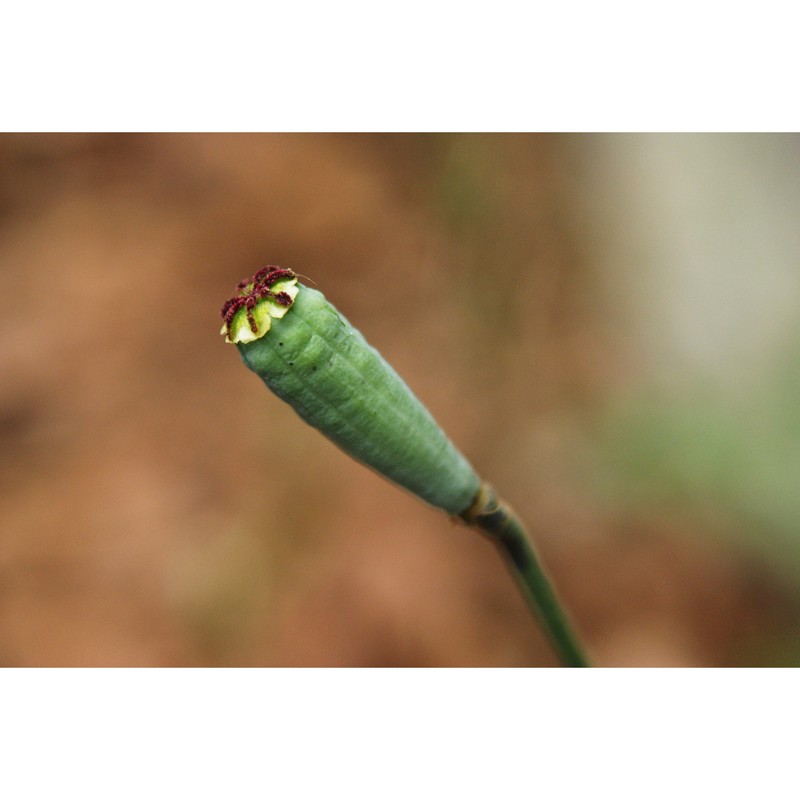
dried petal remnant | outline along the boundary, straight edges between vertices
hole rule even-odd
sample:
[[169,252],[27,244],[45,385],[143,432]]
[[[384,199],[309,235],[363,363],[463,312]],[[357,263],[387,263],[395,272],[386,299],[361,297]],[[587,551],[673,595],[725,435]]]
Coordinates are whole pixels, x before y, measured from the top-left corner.
[[297,277],[292,270],[270,265],[261,269],[250,278],[241,281],[237,287],[237,294],[225,302],[220,312],[224,322],[221,332],[226,335],[226,341],[233,343],[252,341],[262,336],[269,330],[272,318],[281,318],[291,306],[298,291],[296,285]]

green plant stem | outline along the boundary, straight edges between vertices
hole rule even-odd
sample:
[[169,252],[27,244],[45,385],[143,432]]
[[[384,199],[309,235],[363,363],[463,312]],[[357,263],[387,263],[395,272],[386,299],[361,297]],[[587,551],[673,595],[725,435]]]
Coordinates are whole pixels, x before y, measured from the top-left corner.
[[566,612],[542,566],[525,527],[511,507],[497,497],[494,491],[484,482],[471,508],[461,515],[462,519],[485,534],[495,542],[509,565],[529,605],[543,627],[562,664],[571,667],[586,667],[590,665],[583,646],[568,617]]

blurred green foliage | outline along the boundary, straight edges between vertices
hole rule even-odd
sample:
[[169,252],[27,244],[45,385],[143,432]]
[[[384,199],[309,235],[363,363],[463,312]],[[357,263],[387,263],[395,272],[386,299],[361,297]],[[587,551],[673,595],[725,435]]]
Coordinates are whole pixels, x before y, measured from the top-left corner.
[[800,587],[800,401],[800,348],[784,359],[768,380],[743,384],[735,389],[701,382],[675,393],[651,390],[638,392],[626,400],[618,400],[608,404],[595,431],[597,486],[624,506],[655,505],[665,509],[689,509],[722,517],[747,548],[770,561]]

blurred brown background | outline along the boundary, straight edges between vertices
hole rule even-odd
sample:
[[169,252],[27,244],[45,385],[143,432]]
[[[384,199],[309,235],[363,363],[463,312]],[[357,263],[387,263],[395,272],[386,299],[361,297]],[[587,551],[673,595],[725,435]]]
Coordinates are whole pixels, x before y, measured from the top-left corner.
[[13,135],[0,135],[0,656],[2,665],[529,666],[555,663],[492,545],[349,460],[266,391],[219,335],[219,308],[239,279],[270,262],[308,276],[395,366],[473,463],[521,511],[600,666],[800,665],[800,225],[800,138],[795,136],[319,135]]

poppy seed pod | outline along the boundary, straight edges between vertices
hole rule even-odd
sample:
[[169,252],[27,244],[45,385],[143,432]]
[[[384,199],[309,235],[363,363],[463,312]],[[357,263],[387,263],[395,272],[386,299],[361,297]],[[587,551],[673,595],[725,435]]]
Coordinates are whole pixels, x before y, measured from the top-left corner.
[[237,345],[244,364],[257,374],[276,395],[291,405],[301,417],[353,457],[430,504],[456,516],[469,509],[481,486],[477,474],[396,372],[319,291],[297,283],[297,276],[290,270],[270,266],[239,284],[237,294],[222,307],[226,340]]
[[543,626],[562,662],[568,666],[586,666],[590,663],[518,516],[479,477],[400,377],[319,291],[300,285],[293,271],[269,265],[238,285],[236,295],[223,304],[223,331],[226,341],[237,345],[243,362],[304,419],[350,455],[428,503],[453,515],[490,537],[499,548],[520,585],[525,598]]

